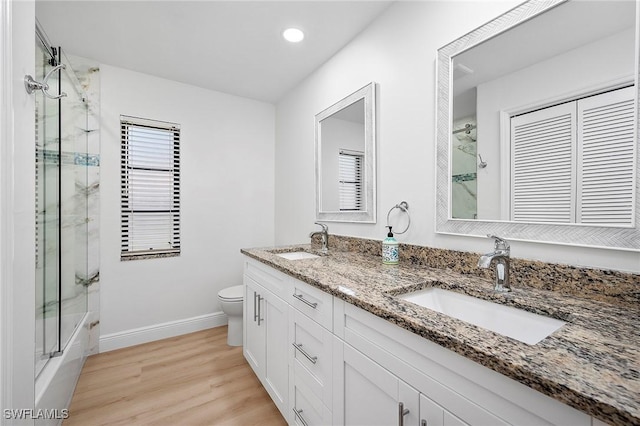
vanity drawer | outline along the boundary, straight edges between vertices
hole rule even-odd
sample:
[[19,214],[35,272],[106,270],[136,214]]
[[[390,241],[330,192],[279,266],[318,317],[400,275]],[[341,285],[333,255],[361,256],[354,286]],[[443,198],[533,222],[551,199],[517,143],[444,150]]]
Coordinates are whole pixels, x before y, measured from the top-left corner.
[[302,426],[324,426],[332,424],[332,413],[313,392],[304,381],[299,381],[295,375],[290,387],[290,405],[291,409],[290,413],[291,419],[290,424]]
[[332,332],[333,324],[333,296],[296,279],[292,279],[293,284],[292,293],[288,299],[291,305],[321,325],[328,330]]
[[246,258],[244,265],[244,273],[249,276],[266,289],[270,291],[277,296],[284,300],[288,300],[288,295],[291,291],[291,285],[289,276],[271,267],[249,258]]
[[297,381],[302,381],[321,400],[326,404],[330,405],[332,394],[332,368],[333,364],[332,333],[322,327],[317,323],[295,309],[290,309],[289,339],[291,343],[289,360],[293,370],[293,375]]

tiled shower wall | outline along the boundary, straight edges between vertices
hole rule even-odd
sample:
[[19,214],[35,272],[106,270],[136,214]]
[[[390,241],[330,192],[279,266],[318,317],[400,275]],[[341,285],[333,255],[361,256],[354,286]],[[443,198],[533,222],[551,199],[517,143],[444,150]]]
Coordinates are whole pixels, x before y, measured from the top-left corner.
[[99,130],[100,104],[100,81],[99,64],[87,59],[75,56],[69,56],[73,68],[87,96],[88,105],[87,134],[87,155],[76,158],[76,162],[80,162],[86,165],[86,184],[83,179],[78,179],[76,183],[86,185],[81,191],[86,193],[87,207],[87,259],[86,276],[77,276],[76,279],[88,287],[88,304],[90,331],[89,354],[94,354],[99,352],[100,318],[100,289],[99,218],[100,188],[100,134]]

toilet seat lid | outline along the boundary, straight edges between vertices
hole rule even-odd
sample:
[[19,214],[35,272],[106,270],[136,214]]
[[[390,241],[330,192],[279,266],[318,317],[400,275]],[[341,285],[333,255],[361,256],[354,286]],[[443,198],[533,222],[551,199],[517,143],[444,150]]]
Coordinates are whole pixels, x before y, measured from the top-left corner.
[[239,285],[235,286],[229,287],[223,289],[218,292],[218,297],[222,299],[231,301],[236,300],[242,301],[243,297],[244,289],[244,285]]

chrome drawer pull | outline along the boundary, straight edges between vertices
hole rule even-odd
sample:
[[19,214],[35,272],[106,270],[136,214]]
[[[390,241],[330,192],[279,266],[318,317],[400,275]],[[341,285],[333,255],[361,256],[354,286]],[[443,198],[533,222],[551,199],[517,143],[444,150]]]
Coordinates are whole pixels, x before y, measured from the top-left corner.
[[258,295],[258,313],[257,318],[258,326],[260,326],[262,320],[263,322],[264,320],[264,319],[260,317],[262,316],[261,301],[265,299]]
[[257,292],[254,291],[254,298],[253,302],[254,312],[254,322],[257,321],[258,316],[257,307],[257,301],[256,303],[257,296]]
[[313,303],[305,299],[302,294],[298,294],[300,295],[294,293],[293,296],[294,297],[299,300],[306,304],[314,309],[316,309],[318,304],[317,302],[313,302]]
[[399,408],[398,415],[398,426],[404,426],[404,416],[408,414],[409,414],[410,410],[404,408],[404,404],[401,402],[399,402],[398,407]]
[[294,407],[293,410],[296,416],[304,426],[308,426],[308,424],[303,417],[301,413],[304,411],[302,409],[298,410]]
[[294,342],[293,345],[298,351],[302,354],[310,361],[314,364],[316,364],[318,357],[316,356],[310,356],[306,351],[302,349],[302,344],[298,344]]

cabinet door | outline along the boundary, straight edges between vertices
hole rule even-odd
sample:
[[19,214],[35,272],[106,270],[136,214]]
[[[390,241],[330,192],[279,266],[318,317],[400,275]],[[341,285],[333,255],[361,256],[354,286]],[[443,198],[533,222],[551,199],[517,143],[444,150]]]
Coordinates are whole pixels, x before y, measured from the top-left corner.
[[304,380],[300,380],[298,376],[294,376],[290,390],[291,419],[289,423],[298,426],[324,426],[331,425],[331,412],[316,395]]
[[421,394],[420,397],[420,426],[444,426],[444,409],[440,406],[428,398]]
[[265,340],[264,385],[276,405],[284,416],[287,417],[288,395],[288,304],[263,288],[262,293],[264,295],[259,303],[260,327],[265,331]]
[[251,278],[246,275],[244,277],[245,290],[243,310],[244,320],[243,353],[248,362],[260,380],[264,377],[265,367],[265,327],[261,327],[258,323],[259,303],[259,298],[264,297],[260,295],[262,288]]
[[445,410],[444,409],[443,417],[444,425],[447,426],[468,426],[468,424],[461,420],[457,417]]
[[[420,393],[420,426],[468,426],[467,424],[450,413],[442,407],[424,395]],[[484,424],[494,424],[492,423],[481,423]]]
[[244,343],[243,352],[248,362],[280,411],[285,415],[288,404],[288,304],[260,285],[252,278],[245,274],[244,278],[245,288],[244,311]]
[[347,344],[343,344],[342,359],[338,366],[338,376],[339,385],[334,387],[337,397],[341,400],[337,407],[334,404],[334,411],[338,411],[334,418],[337,424],[370,426],[379,425],[417,425],[419,412],[419,395],[417,391],[377,364]]

